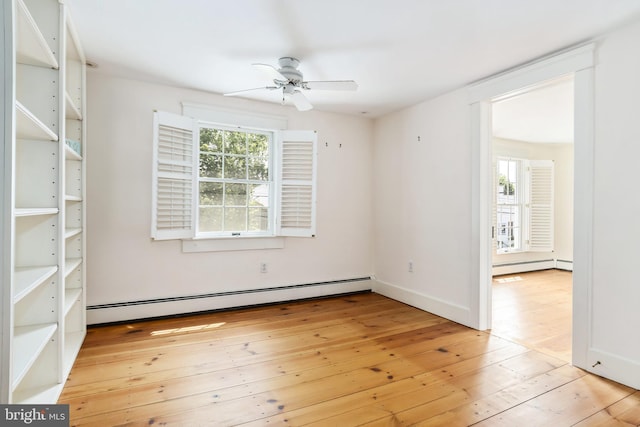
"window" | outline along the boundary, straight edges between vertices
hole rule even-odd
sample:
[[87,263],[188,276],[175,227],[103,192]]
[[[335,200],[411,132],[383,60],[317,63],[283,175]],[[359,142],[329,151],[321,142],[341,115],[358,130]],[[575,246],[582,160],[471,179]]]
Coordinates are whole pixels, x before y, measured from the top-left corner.
[[271,158],[273,133],[255,130],[241,130],[214,126],[204,124],[199,130],[199,196],[197,230],[196,234],[213,236],[230,235],[273,235],[272,187]]
[[315,191],[317,144],[316,132],[310,131],[283,131],[215,124],[169,113],[155,112],[154,117],[154,131],[152,237],[157,240],[172,239],[289,236],[315,236]]
[[502,159],[498,159],[497,163],[498,177],[497,200],[496,217],[497,215],[497,249],[498,253],[504,253],[522,250],[522,226],[524,207],[523,188],[521,176],[522,170],[522,163],[520,160]]
[[553,197],[554,163],[549,160],[535,160],[504,158],[497,158],[496,165],[496,199],[494,212],[495,218],[495,236],[496,252],[500,254],[525,251],[553,251]]

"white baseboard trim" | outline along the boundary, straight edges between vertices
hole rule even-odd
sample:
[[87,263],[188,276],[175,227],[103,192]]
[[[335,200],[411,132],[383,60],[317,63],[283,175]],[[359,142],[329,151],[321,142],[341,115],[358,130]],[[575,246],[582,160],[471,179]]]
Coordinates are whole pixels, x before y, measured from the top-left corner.
[[555,260],[545,260],[541,261],[525,262],[508,264],[498,265],[494,265],[492,268],[492,275],[499,275],[521,273],[556,268],[556,264]]
[[591,348],[588,353],[588,362],[589,366],[577,366],[597,375],[607,378],[636,389],[640,389],[640,361],[636,361],[620,357],[601,350]]
[[573,261],[555,259],[555,260],[548,259],[550,260],[519,262],[507,264],[495,265],[492,268],[492,275],[496,276],[499,275],[512,274],[551,269],[556,269],[568,271],[573,271]]
[[227,292],[205,295],[196,295],[162,299],[125,302],[109,304],[91,305],[87,306],[87,323],[91,325],[175,315],[273,303],[302,299],[320,297],[372,290],[373,284],[371,278],[357,278],[326,282],[268,288],[234,292]]
[[573,263],[572,261],[562,260],[556,260],[556,269],[568,271],[573,271]]
[[372,290],[377,293],[420,309],[453,321],[472,328],[471,316],[470,309],[459,305],[412,290],[381,281],[377,280],[373,280],[373,286]]

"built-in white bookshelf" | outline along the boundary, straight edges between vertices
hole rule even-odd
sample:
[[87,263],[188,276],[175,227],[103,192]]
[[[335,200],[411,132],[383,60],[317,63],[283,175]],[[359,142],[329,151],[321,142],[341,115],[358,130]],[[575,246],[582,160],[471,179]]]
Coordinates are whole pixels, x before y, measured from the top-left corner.
[[86,142],[85,103],[85,58],[64,3],[58,0],[9,0],[1,5],[5,28],[4,45],[5,59],[14,57],[14,63],[4,64],[5,88],[12,88],[11,92],[5,92],[3,111],[6,123],[11,124],[4,136],[5,168],[2,185],[8,204],[2,204],[4,218],[10,219],[10,227],[5,228],[3,247],[4,258],[2,304],[2,333],[0,403],[56,403],[86,334],[85,173]]

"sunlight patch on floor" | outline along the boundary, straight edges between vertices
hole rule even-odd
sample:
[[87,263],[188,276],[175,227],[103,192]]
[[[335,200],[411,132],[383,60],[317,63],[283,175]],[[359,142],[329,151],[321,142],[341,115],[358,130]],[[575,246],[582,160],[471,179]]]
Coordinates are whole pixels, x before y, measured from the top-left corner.
[[498,283],[508,283],[513,282],[520,281],[524,280],[519,276],[513,276],[509,277],[505,277],[495,278],[494,280]]
[[217,328],[225,325],[225,321],[220,323],[204,324],[200,325],[178,328],[168,329],[155,331],[151,332],[152,336],[172,334],[199,331]]

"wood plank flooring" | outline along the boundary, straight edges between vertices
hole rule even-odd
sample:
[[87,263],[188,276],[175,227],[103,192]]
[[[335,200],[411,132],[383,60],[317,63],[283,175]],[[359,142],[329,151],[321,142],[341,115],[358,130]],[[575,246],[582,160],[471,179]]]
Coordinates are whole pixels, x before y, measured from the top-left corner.
[[571,367],[566,361],[485,332],[479,332],[370,292],[347,296],[90,329],[59,402],[70,404],[71,426],[135,426],[142,425],[181,426],[399,426],[403,425],[462,426],[476,424],[486,426],[627,426],[640,425],[640,392]]
[[539,271],[499,276],[494,277],[492,289],[493,296],[492,327],[491,332],[496,335],[527,346],[539,351],[559,358],[567,362],[571,362],[572,320],[572,272],[557,270]]

